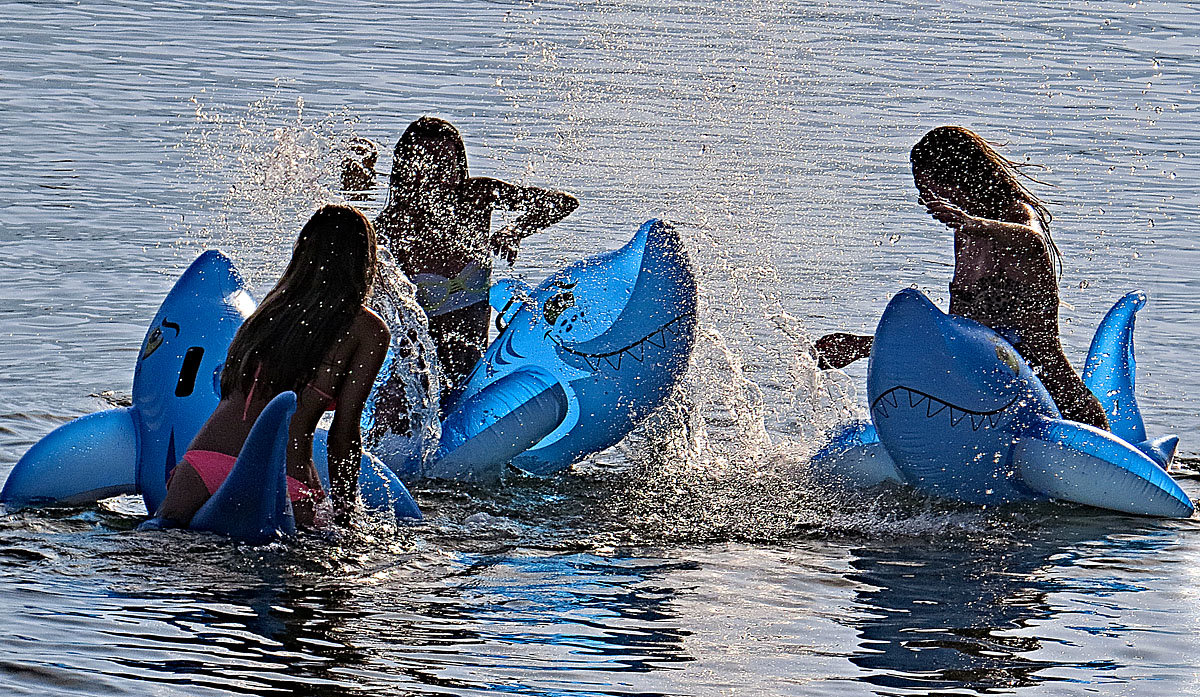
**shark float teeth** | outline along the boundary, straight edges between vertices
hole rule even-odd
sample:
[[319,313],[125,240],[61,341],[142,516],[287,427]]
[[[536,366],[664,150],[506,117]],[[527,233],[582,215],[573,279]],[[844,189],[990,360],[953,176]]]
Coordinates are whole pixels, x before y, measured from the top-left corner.
[[666,347],[667,340],[665,335],[665,331],[661,330],[643,339],[643,342],[654,346],[661,349]]
[[883,418],[888,418],[894,410],[899,410],[906,402],[908,408],[913,409],[924,407],[926,418],[932,418],[948,411],[948,418],[952,427],[956,427],[966,419],[974,431],[997,427],[1000,421],[1000,413],[1012,403],[992,411],[983,412],[965,409],[951,405],[925,393],[901,386],[889,390],[877,398],[871,409]]
[[582,357],[591,370],[597,370],[603,365],[607,365],[614,370],[620,370],[623,358],[627,356],[638,363],[645,361],[646,344],[661,349],[666,349],[671,340],[668,336],[675,338],[683,336],[683,321],[690,317],[692,313],[688,313],[675,318],[662,327],[632,344],[617,351],[601,354],[589,354],[578,351],[554,339],[558,346],[567,352]]

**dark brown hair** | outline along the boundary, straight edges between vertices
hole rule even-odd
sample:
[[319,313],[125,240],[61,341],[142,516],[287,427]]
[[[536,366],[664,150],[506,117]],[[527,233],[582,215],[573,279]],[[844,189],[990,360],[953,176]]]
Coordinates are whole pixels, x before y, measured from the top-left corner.
[[453,163],[438,163],[443,167],[456,167],[460,175],[460,181],[466,181],[468,174],[466,148],[460,133],[451,123],[440,118],[425,116],[411,123],[396,144],[393,155],[393,163],[389,183],[389,201],[386,207],[390,207],[394,203],[400,203],[412,208],[409,204],[413,199],[422,173],[415,156],[419,144],[439,141],[449,144],[455,152],[455,159]]
[[290,261],[281,278],[239,330],[231,343],[221,377],[221,393],[224,398],[235,388],[247,394],[255,380],[263,394],[272,395],[287,390],[297,390],[312,377],[331,348],[346,330],[369,295],[374,280],[376,265],[376,240],[373,226],[356,208],[344,205],[326,205],[317,211],[301,230]]
[[961,193],[959,200],[949,201],[971,215],[994,220],[1006,220],[1011,214],[1014,203],[1021,202],[1030,206],[1039,222],[1059,271],[1061,273],[1062,256],[1050,234],[1051,215],[1045,203],[1024,184],[1020,178],[1032,179],[1019,170],[1021,166],[1000,154],[984,139],[968,129],[958,126],[941,126],[930,131],[911,149],[910,158],[914,178],[923,173]]

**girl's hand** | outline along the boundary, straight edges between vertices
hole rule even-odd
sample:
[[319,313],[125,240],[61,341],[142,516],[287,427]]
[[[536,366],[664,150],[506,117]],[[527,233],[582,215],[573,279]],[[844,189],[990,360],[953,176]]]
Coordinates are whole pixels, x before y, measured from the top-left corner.
[[955,230],[965,230],[979,220],[952,204],[944,200],[938,199],[923,201],[930,215],[940,222]]
[[873,337],[838,332],[823,336],[814,343],[813,349],[819,370],[840,369],[859,359],[869,357],[873,342]]
[[510,225],[500,229],[494,233],[492,240],[493,249],[495,253],[505,259],[510,267],[514,264],[522,237],[514,226]]

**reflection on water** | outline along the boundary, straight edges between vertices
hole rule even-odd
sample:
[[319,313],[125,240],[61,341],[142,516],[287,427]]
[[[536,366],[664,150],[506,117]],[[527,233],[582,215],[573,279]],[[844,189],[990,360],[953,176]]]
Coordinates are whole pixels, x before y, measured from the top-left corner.
[[[1109,639],[1132,640],[1130,629],[1110,613],[1117,603],[1135,605],[1149,601],[1155,590],[1153,580],[1144,575],[1146,565],[1157,565],[1176,542],[1177,531],[1105,516],[1077,517],[1050,516],[995,530],[995,537],[969,541],[951,539],[911,541],[884,547],[873,545],[855,549],[850,578],[864,586],[854,601],[864,612],[857,624],[861,644],[850,661],[867,671],[862,680],[897,694],[961,694],[964,689],[987,693],[1065,682],[1104,683],[1128,672],[1152,674],[1163,667],[1150,664],[1128,665],[1100,649]],[[1045,630],[1045,626],[1067,626],[1083,637],[1097,637],[1096,645],[1084,651],[1065,650],[1079,642]],[[1088,567],[1100,564],[1109,573],[1089,579]],[[1143,594],[1141,598],[1121,598],[1130,594]]]
[[[582,522],[606,511],[608,496],[622,496],[620,477],[610,477],[599,497],[567,497],[568,488],[516,484],[499,497],[450,487],[418,492],[430,505],[428,523],[406,529],[370,524],[352,536],[306,538],[265,548],[238,547],[206,534],[132,532],[138,517],[119,513],[120,504],[93,511],[9,515],[0,526],[0,585],[6,589],[0,687],[18,694],[60,690],[97,694],[138,692],[145,682],[186,693],[351,695],[392,691],[450,695],[498,691],[547,695],[710,694],[725,688],[756,694],[954,694],[991,693],[1083,683],[1101,691],[1152,678],[1167,686],[1189,684],[1198,606],[1195,574],[1171,571],[1195,558],[1196,545],[1179,543],[1191,523],[1157,523],[1050,506],[986,513],[915,500],[891,500],[905,514],[897,526],[881,518],[871,530],[858,510],[832,510],[825,531],[806,524],[775,542],[608,546]],[[536,525],[558,510],[562,519]]]
[[1036,572],[1053,552],[1037,546],[982,545],[965,556],[959,547],[925,543],[920,545],[906,544],[888,548],[856,550],[854,579],[874,588],[859,595],[871,618],[862,622],[860,653],[850,660],[871,673],[863,680],[884,687],[927,691],[966,688],[982,691],[1029,686],[1042,682],[1037,673],[1053,663],[1031,657],[1042,647],[1040,639],[1011,634],[1054,615],[1046,600],[1055,583],[1038,579]]
[[[47,521],[38,537],[52,552],[32,546],[4,555],[3,575],[11,584],[6,602],[7,635],[0,642],[24,664],[0,665],[0,685],[30,689],[69,685],[79,670],[96,675],[98,685],[131,690],[128,681],[156,683],[196,694],[212,688],[248,694],[347,694],[400,687],[439,695],[493,689],[533,694],[604,692],[621,674],[642,674],[692,659],[682,645],[687,634],[671,607],[676,592],[668,578],[695,564],[617,555],[524,551],[501,547],[487,553],[428,549],[398,541],[302,539],[285,547],[235,548],[213,537],[176,533],[154,535],[102,529],[118,521],[84,513]],[[100,522],[100,531],[84,532]]]

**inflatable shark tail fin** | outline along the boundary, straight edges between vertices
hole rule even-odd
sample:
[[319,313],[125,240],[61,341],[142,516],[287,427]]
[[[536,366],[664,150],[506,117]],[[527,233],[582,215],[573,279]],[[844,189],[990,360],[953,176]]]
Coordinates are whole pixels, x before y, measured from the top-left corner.
[[1194,505],[1177,483],[1149,457],[1112,434],[1086,425],[1060,419],[1043,418],[1021,433],[1013,452],[1019,475],[1027,486],[1056,499],[1139,515],[1178,518],[1191,517]]
[[[360,466],[359,491],[362,503],[367,510],[380,511],[389,511],[398,519],[410,519],[421,520],[423,517],[418,506],[407,489],[396,474],[378,458],[364,451]],[[328,430],[319,429],[314,433],[313,448],[313,460],[324,487],[329,491],[330,487],[328,469]]]
[[12,507],[47,505],[83,505],[116,495],[137,493],[136,479],[139,456],[138,429],[133,408],[123,408],[93,413],[62,425],[40,440],[23,455],[10,473],[0,495],[0,502]]
[[1133,335],[1136,313],[1146,303],[1146,295],[1141,291],[1132,291],[1119,300],[1110,310],[1100,324],[1092,341],[1083,373],[1083,382],[1099,400],[1107,415],[1112,433],[1131,443],[1146,441],[1146,432],[1134,392],[1135,376],[1135,361],[1133,343]]
[[436,458],[426,466],[425,476],[468,481],[489,481],[498,478],[502,467],[512,459],[535,445],[559,426],[566,416],[568,405],[565,391],[554,377],[540,370],[519,369],[500,378],[457,406],[443,424],[442,438]]
[[263,410],[252,428],[228,477],[194,516],[190,525],[192,529],[219,533],[252,544],[266,543],[296,531],[286,480],[286,453],[290,421],[296,409],[297,401],[295,392],[284,392],[274,398]]

